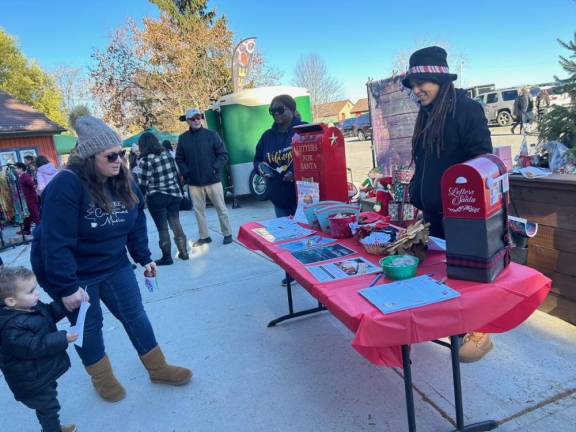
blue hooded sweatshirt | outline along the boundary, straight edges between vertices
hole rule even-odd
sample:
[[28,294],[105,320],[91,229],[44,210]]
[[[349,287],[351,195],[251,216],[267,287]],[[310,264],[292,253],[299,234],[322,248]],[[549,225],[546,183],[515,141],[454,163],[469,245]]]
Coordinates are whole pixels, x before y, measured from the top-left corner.
[[126,248],[137,263],[145,265],[152,261],[148,245],[146,218],[144,212],[144,199],[138,188],[134,185],[133,190],[139,201],[133,208],[127,209],[117,197],[113,197],[113,210],[109,213],[94,205],[87,187],[77,174],[69,170],[63,170],[51,181],[43,193],[41,222],[34,231],[31,255],[31,264],[40,284],[52,297],[63,297],[73,294],[83,282],[95,280],[130,265],[127,255]]
[[292,138],[295,133],[293,127],[305,123],[295,117],[292,122],[291,127],[285,132],[279,131],[276,124],[263,133],[257,145],[254,160],[254,168],[258,173],[258,166],[261,162],[265,162],[278,173],[268,179],[270,190],[269,198],[275,206],[285,209],[295,208],[297,201],[295,183],[282,180],[287,171],[293,172],[292,153]]

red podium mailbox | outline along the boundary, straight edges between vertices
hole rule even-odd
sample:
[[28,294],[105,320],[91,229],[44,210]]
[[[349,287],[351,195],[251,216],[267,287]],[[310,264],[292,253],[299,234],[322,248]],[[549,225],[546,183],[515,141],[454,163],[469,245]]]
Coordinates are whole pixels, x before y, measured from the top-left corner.
[[308,124],[294,127],[296,132],[292,140],[292,150],[295,180],[314,182],[319,184],[320,201],[331,200],[344,202],[348,201],[347,179],[345,149],[345,145],[343,136],[339,129],[321,124]]
[[494,155],[483,155],[464,163],[455,165],[446,170],[441,180],[444,225],[447,259],[447,273],[450,278],[486,282],[492,282],[509,263],[509,243],[507,205],[509,188],[507,169],[503,162]]

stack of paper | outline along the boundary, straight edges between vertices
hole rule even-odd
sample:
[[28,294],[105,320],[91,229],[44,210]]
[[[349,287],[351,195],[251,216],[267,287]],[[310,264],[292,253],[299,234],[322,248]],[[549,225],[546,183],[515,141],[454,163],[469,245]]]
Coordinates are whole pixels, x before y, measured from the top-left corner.
[[360,290],[359,293],[383,313],[387,314],[395,312],[424,306],[453,299],[459,297],[460,293],[450,288],[444,284],[428,276],[419,276],[416,277]]

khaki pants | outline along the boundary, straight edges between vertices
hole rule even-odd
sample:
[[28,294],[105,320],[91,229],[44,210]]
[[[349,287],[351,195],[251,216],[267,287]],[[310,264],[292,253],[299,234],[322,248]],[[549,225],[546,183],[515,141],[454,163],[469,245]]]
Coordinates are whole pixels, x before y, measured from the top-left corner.
[[193,206],[197,221],[199,230],[199,238],[202,239],[209,237],[205,214],[206,202],[206,196],[207,194],[215,208],[219,218],[222,235],[227,236],[231,235],[231,229],[224,197],[223,185],[219,182],[210,185],[202,186],[189,186],[190,194],[193,202]]

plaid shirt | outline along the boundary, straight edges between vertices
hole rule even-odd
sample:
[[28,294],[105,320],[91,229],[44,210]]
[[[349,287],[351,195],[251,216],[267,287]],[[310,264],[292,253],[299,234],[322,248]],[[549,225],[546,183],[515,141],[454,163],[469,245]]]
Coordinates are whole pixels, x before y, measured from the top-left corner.
[[150,154],[140,160],[138,165],[139,171],[137,174],[137,179],[139,183],[146,191],[148,195],[155,193],[161,193],[181,198],[182,194],[180,186],[175,162],[169,152],[162,152],[160,155]]

